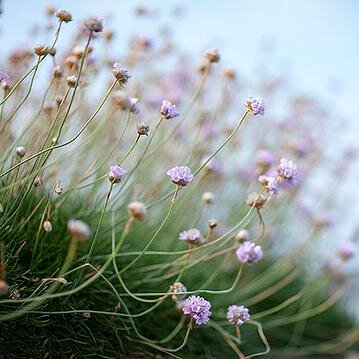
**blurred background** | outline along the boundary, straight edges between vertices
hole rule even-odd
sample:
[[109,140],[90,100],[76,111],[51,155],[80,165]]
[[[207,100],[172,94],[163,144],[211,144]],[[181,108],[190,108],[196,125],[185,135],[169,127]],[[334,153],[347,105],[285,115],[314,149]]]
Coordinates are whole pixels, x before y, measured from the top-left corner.
[[[359,2],[355,0],[307,0],[295,1],[273,0],[219,1],[211,0],[184,1],[172,0],[136,1],[92,0],[80,1],[64,0],[50,3],[46,0],[23,1],[19,0],[3,0],[1,4],[0,31],[0,63],[10,50],[20,46],[45,41],[41,28],[46,22],[43,15],[46,4],[70,10],[76,23],[88,15],[105,17],[105,26],[111,27],[117,34],[112,44],[112,51],[120,59],[128,44],[128,39],[133,35],[142,35],[155,39],[159,30],[171,33],[176,46],[184,52],[192,55],[195,62],[207,48],[216,47],[221,55],[221,62],[236,69],[238,73],[238,81],[246,84],[247,88],[259,78],[276,78],[287,83],[287,90],[317,99],[336,121],[328,123],[322,122],[323,129],[330,134],[326,139],[327,156],[337,163],[344,160],[338,154],[348,150],[355,154],[358,148],[359,123],[358,119],[359,105],[358,97],[359,91],[359,44],[357,40],[359,32]],[[326,169],[321,169],[313,180],[311,188],[313,202],[324,194],[332,191],[332,204],[329,212],[334,222],[323,243],[330,253],[333,241],[342,237],[357,240],[359,212],[359,192],[357,184],[359,177],[359,164],[356,156],[349,156],[350,169],[333,180],[326,177]],[[359,292],[359,282],[353,279],[348,308],[359,317],[359,309],[355,293]],[[275,106],[267,102],[268,118],[281,112],[281,102],[277,101]],[[359,270],[357,258],[346,269],[354,276]],[[65,27],[62,34],[64,41],[71,36],[71,27]],[[137,16],[136,12],[146,5],[147,16]],[[257,95],[257,89],[253,89],[253,94]],[[242,97],[237,100],[242,104]]]

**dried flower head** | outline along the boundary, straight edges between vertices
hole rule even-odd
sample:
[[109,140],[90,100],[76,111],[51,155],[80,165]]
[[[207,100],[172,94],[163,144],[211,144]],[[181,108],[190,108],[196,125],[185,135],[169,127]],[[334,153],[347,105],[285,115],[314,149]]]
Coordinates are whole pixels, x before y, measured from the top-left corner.
[[143,220],[147,212],[147,210],[145,206],[142,202],[134,201],[135,202],[131,202],[128,206],[128,211],[129,215],[138,220],[141,221]]
[[18,146],[15,151],[17,156],[20,158],[23,158],[25,156],[26,152],[26,150],[24,146]]
[[68,76],[66,80],[67,83],[69,87],[75,87],[77,83],[78,79],[75,75],[70,75],[72,76]]
[[41,176],[37,176],[34,180],[34,187],[38,188],[38,187],[42,186],[43,183],[42,178]]
[[87,239],[90,236],[91,232],[90,228],[84,221],[76,219],[70,219],[67,224],[67,226],[68,230],[73,238],[79,241],[83,241]]
[[296,164],[292,161],[284,157],[280,160],[280,164],[277,168],[278,179],[279,178],[281,184],[295,185],[298,181],[298,173]]
[[218,49],[213,48],[211,49],[206,51],[204,57],[211,63],[215,63],[219,62],[220,58],[220,56],[217,50]]
[[62,69],[61,65],[58,65],[53,68],[53,74],[54,78],[55,78],[59,79],[63,77],[63,67]]
[[236,255],[238,260],[242,263],[247,263],[249,264],[254,263],[260,260],[263,256],[263,252],[260,246],[250,241],[243,241],[245,242],[241,243],[236,251]]
[[170,286],[170,291],[173,293],[171,298],[172,298],[173,301],[182,301],[186,296],[186,294],[180,294],[187,291],[187,288],[180,282],[176,282]]
[[214,201],[214,194],[211,192],[204,192],[202,195],[202,201],[206,204],[212,204]]
[[189,184],[190,182],[194,180],[194,177],[190,168],[186,166],[175,166],[167,171],[167,175],[169,176],[173,183],[174,183],[179,186],[185,186]]
[[128,70],[119,63],[114,63],[113,65],[113,69],[112,71],[114,76],[118,81],[121,86],[124,86],[128,81],[131,76]]
[[113,183],[113,184],[121,182],[122,178],[125,176],[126,172],[127,171],[120,166],[115,165],[110,167],[110,171],[108,176],[111,183]]
[[103,28],[103,24],[104,20],[102,17],[96,17],[90,16],[92,17],[89,17],[83,21],[83,25],[88,31],[97,33],[102,32]]
[[58,179],[56,182],[55,188],[54,190],[57,195],[61,195],[64,189],[63,184],[61,180],[62,179]]
[[72,21],[72,17],[71,13],[65,10],[61,9],[60,9],[55,12],[55,16],[61,21],[66,22],[70,22]]
[[51,222],[49,220],[45,220],[43,223],[43,229],[47,232],[51,232],[53,227]]
[[145,123],[141,123],[137,124],[137,132],[140,136],[141,135],[147,136],[150,130],[150,128],[149,124]]
[[255,192],[248,195],[246,202],[249,206],[254,207],[258,209],[262,208],[266,201],[266,198],[256,192]]
[[250,96],[246,99],[245,106],[253,115],[263,115],[265,110],[265,105],[263,101],[259,98],[254,98],[251,96]]
[[205,241],[201,233],[198,229],[194,228],[186,230],[185,230],[179,233],[179,239],[187,242],[190,244],[200,245],[204,243]]
[[177,106],[171,103],[171,102],[167,100],[163,100],[162,103],[160,111],[164,118],[168,119],[172,119],[179,116],[180,113],[179,112],[176,107]]
[[242,305],[232,305],[228,307],[227,314],[227,319],[232,325],[236,326],[240,326],[250,319],[249,309],[247,308]]
[[210,302],[199,296],[192,295],[185,300],[182,310],[183,314],[189,316],[195,320],[196,324],[201,325],[206,324],[210,319],[211,314],[212,314],[210,310],[211,306]]
[[46,45],[42,44],[36,44],[34,47],[34,53],[38,56],[44,56],[48,54],[49,54],[49,49]]
[[341,258],[343,261],[347,261],[353,257],[355,253],[355,247],[353,242],[347,240],[343,240],[339,243],[338,248],[338,253]]
[[236,79],[236,75],[235,71],[231,68],[225,68],[224,70],[224,74],[226,78],[230,80],[234,80]]

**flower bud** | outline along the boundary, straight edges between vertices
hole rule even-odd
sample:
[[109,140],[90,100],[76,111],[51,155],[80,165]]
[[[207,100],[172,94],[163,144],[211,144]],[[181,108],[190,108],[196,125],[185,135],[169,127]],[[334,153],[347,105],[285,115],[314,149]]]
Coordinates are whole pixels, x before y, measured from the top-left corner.
[[38,188],[38,187],[42,186],[43,183],[42,180],[41,176],[37,176],[34,181],[34,187]]
[[43,228],[46,232],[50,233],[48,232],[51,232],[53,227],[52,228],[52,224],[49,220],[45,220],[43,223]]
[[176,282],[170,286],[170,291],[173,293],[171,298],[172,298],[173,301],[179,301],[183,300],[186,296],[186,294],[176,294],[179,293],[186,292],[187,290],[187,288],[180,282]]
[[23,158],[25,156],[26,152],[26,150],[24,146],[18,146],[15,151],[17,155],[19,158]]
[[216,227],[217,227],[218,223],[216,219],[209,219],[208,222],[208,226],[212,229]]
[[214,200],[214,194],[211,192],[204,192],[202,195],[202,201],[206,204],[212,204]]
[[235,237],[236,240],[240,242],[248,241],[249,239],[249,234],[248,230],[244,229],[243,229],[239,231]]
[[8,290],[8,286],[9,287],[7,283],[4,279],[0,279],[0,294],[6,293],[5,292]]

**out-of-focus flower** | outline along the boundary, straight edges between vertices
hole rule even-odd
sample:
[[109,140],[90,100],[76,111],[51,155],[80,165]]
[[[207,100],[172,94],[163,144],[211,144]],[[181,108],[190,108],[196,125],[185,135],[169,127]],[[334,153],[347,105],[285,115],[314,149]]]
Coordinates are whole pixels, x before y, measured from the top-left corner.
[[130,97],[128,99],[129,104],[128,102],[129,111],[132,113],[137,115],[138,114],[141,112],[140,108],[138,104],[138,98]]
[[72,21],[72,17],[71,13],[65,10],[61,9],[60,9],[55,12],[55,16],[61,21],[65,22],[69,22]]
[[223,175],[223,166],[221,162],[216,158],[211,158],[208,162],[209,156],[205,156],[201,161],[201,165],[204,165],[204,169],[210,174],[216,176],[220,176],[222,173]]
[[249,239],[249,233],[247,229],[243,229],[239,231],[235,237],[235,239],[241,242],[248,241]]
[[191,244],[200,245],[204,243],[205,241],[201,233],[198,229],[194,228],[193,228],[181,232],[179,235],[179,239],[185,241],[186,241]]
[[267,199],[265,198],[260,194],[256,192],[252,193],[250,193],[247,198],[246,202],[250,207],[254,207],[258,209],[262,208],[266,202]]
[[83,241],[87,239],[90,236],[91,232],[90,228],[84,221],[76,219],[70,219],[67,224],[67,226],[68,230],[73,238],[79,241]]
[[131,76],[128,70],[119,63],[114,63],[113,65],[113,69],[112,71],[114,76],[118,81],[121,86],[124,86],[128,81]]
[[167,175],[169,176],[173,183],[174,183],[180,186],[185,186],[195,179],[190,168],[186,166],[175,166],[167,171]]
[[110,171],[108,176],[111,183],[113,183],[113,184],[121,182],[122,178],[125,176],[126,172],[127,171],[120,166],[115,165],[110,167]]
[[187,294],[177,294],[179,293],[186,292],[187,290],[187,288],[180,282],[176,282],[170,286],[170,290],[173,294],[172,295],[172,300],[175,301],[180,301],[184,299],[186,295]]
[[128,204],[128,211],[129,215],[136,219],[140,221],[143,220],[147,212],[147,210],[145,206],[142,202],[135,201]]
[[210,310],[211,306],[210,302],[199,296],[192,295],[184,301],[184,305],[182,309],[184,315],[190,316],[191,318],[195,320],[196,324],[201,325],[206,324],[210,319],[211,314],[212,314]]
[[277,169],[278,176],[280,180],[281,184],[285,184],[294,185],[298,182],[298,173],[296,164],[292,161],[284,157],[280,160],[280,163]]
[[1,294],[5,293],[8,289],[9,287],[7,283],[4,279],[0,279],[0,294]]
[[265,173],[273,164],[274,162],[274,157],[272,153],[266,150],[260,150],[257,154],[257,165],[261,167]]
[[167,100],[163,100],[162,103],[161,107],[160,112],[166,119],[172,119],[178,116],[179,116],[180,112],[177,110],[176,105],[172,104],[171,102]]
[[103,24],[104,20],[102,17],[89,17],[83,21],[83,25],[88,31],[98,33],[98,32],[102,32],[103,28]]
[[242,305],[232,305],[228,307],[227,314],[227,319],[232,325],[236,326],[240,326],[250,319],[249,309],[247,308]]
[[8,74],[5,72],[1,70],[0,71],[0,83],[5,82],[9,82],[10,78]]
[[211,49],[206,51],[204,57],[211,63],[215,63],[219,62],[220,58],[219,52],[214,48]]
[[43,223],[43,229],[47,232],[51,232],[53,227],[51,222],[49,220],[45,220]]
[[268,192],[269,196],[272,197],[272,196],[277,194],[279,189],[279,184],[277,178],[272,176],[265,175],[261,175],[258,179],[259,182],[265,191]]
[[254,98],[251,96],[250,96],[246,99],[245,106],[249,110],[250,110],[253,115],[263,115],[265,110],[265,105],[263,101],[259,98]]
[[246,241],[242,243],[241,243],[238,248],[236,252],[237,259],[242,263],[247,263],[249,264],[257,262],[263,257],[263,252],[261,246],[257,245],[254,243],[250,241]]
[[338,246],[338,253],[340,257],[341,257],[343,261],[346,261],[350,259],[354,256],[355,252],[355,247],[353,242],[346,240],[344,240],[340,242]]
[[212,204],[214,200],[214,194],[211,192],[204,192],[202,195],[202,201],[207,204]]

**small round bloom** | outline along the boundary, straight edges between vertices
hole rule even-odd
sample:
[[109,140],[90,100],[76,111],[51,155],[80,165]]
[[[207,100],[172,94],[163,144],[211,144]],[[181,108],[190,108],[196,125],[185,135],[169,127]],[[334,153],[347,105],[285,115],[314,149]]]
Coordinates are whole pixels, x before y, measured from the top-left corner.
[[93,32],[97,33],[102,31],[103,29],[103,25],[104,19],[100,17],[90,17],[86,19],[85,19],[83,23],[83,26],[88,30],[91,32]]
[[145,123],[141,123],[137,124],[137,132],[140,136],[141,135],[147,136],[150,130],[150,128],[149,124]]
[[128,206],[128,211],[129,215],[136,219],[140,221],[143,220],[147,212],[147,210],[145,206],[142,202],[134,201],[135,202],[131,202]]
[[131,76],[128,70],[119,63],[114,63],[113,65],[113,69],[112,71],[114,76],[118,81],[121,86],[124,86],[128,81]]
[[171,102],[167,100],[163,100],[161,107],[160,112],[166,119],[172,119],[176,117],[180,114],[176,107],[177,106],[171,103]]
[[195,320],[196,324],[201,325],[206,324],[209,320],[212,313],[210,312],[211,306],[210,302],[199,296],[192,295],[184,301],[184,305],[182,309],[184,315],[190,316],[191,318]]
[[43,229],[47,232],[51,232],[53,227],[51,222],[49,220],[45,220],[43,223]]
[[187,290],[187,288],[180,282],[176,282],[170,286],[170,290],[173,294],[172,295],[172,300],[177,302],[182,300],[185,298],[186,294],[177,294],[179,293],[186,292]]
[[110,182],[114,184],[117,183],[121,182],[122,179],[126,173],[126,170],[121,167],[122,166],[111,166],[110,169],[109,175],[108,175]]
[[245,307],[242,305],[232,305],[228,307],[227,314],[227,319],[232,325],[236,326],[240,326],[250,319],[249,309]]
[[220,58],[219,52],[214,48],[211,49],[206,51],[205,54],[205,58],[211,63],[215,63],[219,62]]
[[186,166],[175,166],[167,171],[167,175],[171,178],[172,182],[180,186],[185,186],[195,179],[190,168]]
[[73,238],[74,238],[79,241],[83,241],[87,239],[90,235],[91,231],[89,227],[86,223],[81,220],[75,219],[70,219],[67,224],[68,231],[69,231]]
[[249,233],[247,229],[243,229],[239,231],[235,237],[235,239],[239,241],[240,242],[248,241],[249,239]]
[[353,243],[350,241],[344,240],[340,242],[338,246],[338,253],[340,257],[341,257],[343,261],[346,261],[350,259],[354,256],[355,252],[355,247]]
[[277,194],[279,189],[279,184],[276,177],[265,175],[261,175],[258,179],[259,182],[265,191],[268,192],[270,197]]
[[18,157],[21,158],[25,156],[26,152],[26,150],[24,146],[18,146],[15,151]]
[[285,184],[294,185],[297,183],[298,179],[298,173],[296,164],[292,161],[284,157],[280,160],[280,163],[277,169],[278,176],[281,182],[281,183]]
[[265,110],[265,105],[263,101],[259,98],[254,98],[251,96],[250,96],[246,99],[245,106],[249,110],[250,110],[253,115],[259,115],[257,114],[263,115]]
[[179,239],[185,241],[186,241],[191,244],[201,245],[202,244],[206,241],[205,240],[199,230],[195,228],[193,228],[181,232],[179,235]]
[[263,252],[261,246],[257,245],[254,243],[250,241],[244,241],[244,242],[240,244],[236,252],[237,259],[242,263],[249,263],[249,264],[257,262],[263,257]]
[[61,21],[65,22],[69,22],[72,21],[72,15],[68,11],[61,9],[60,9],[55,12],[55,16]]
[[214,194],[211,192],[204,192],[202,195],[202,201],[207,204],[212,204],[214,200]]

